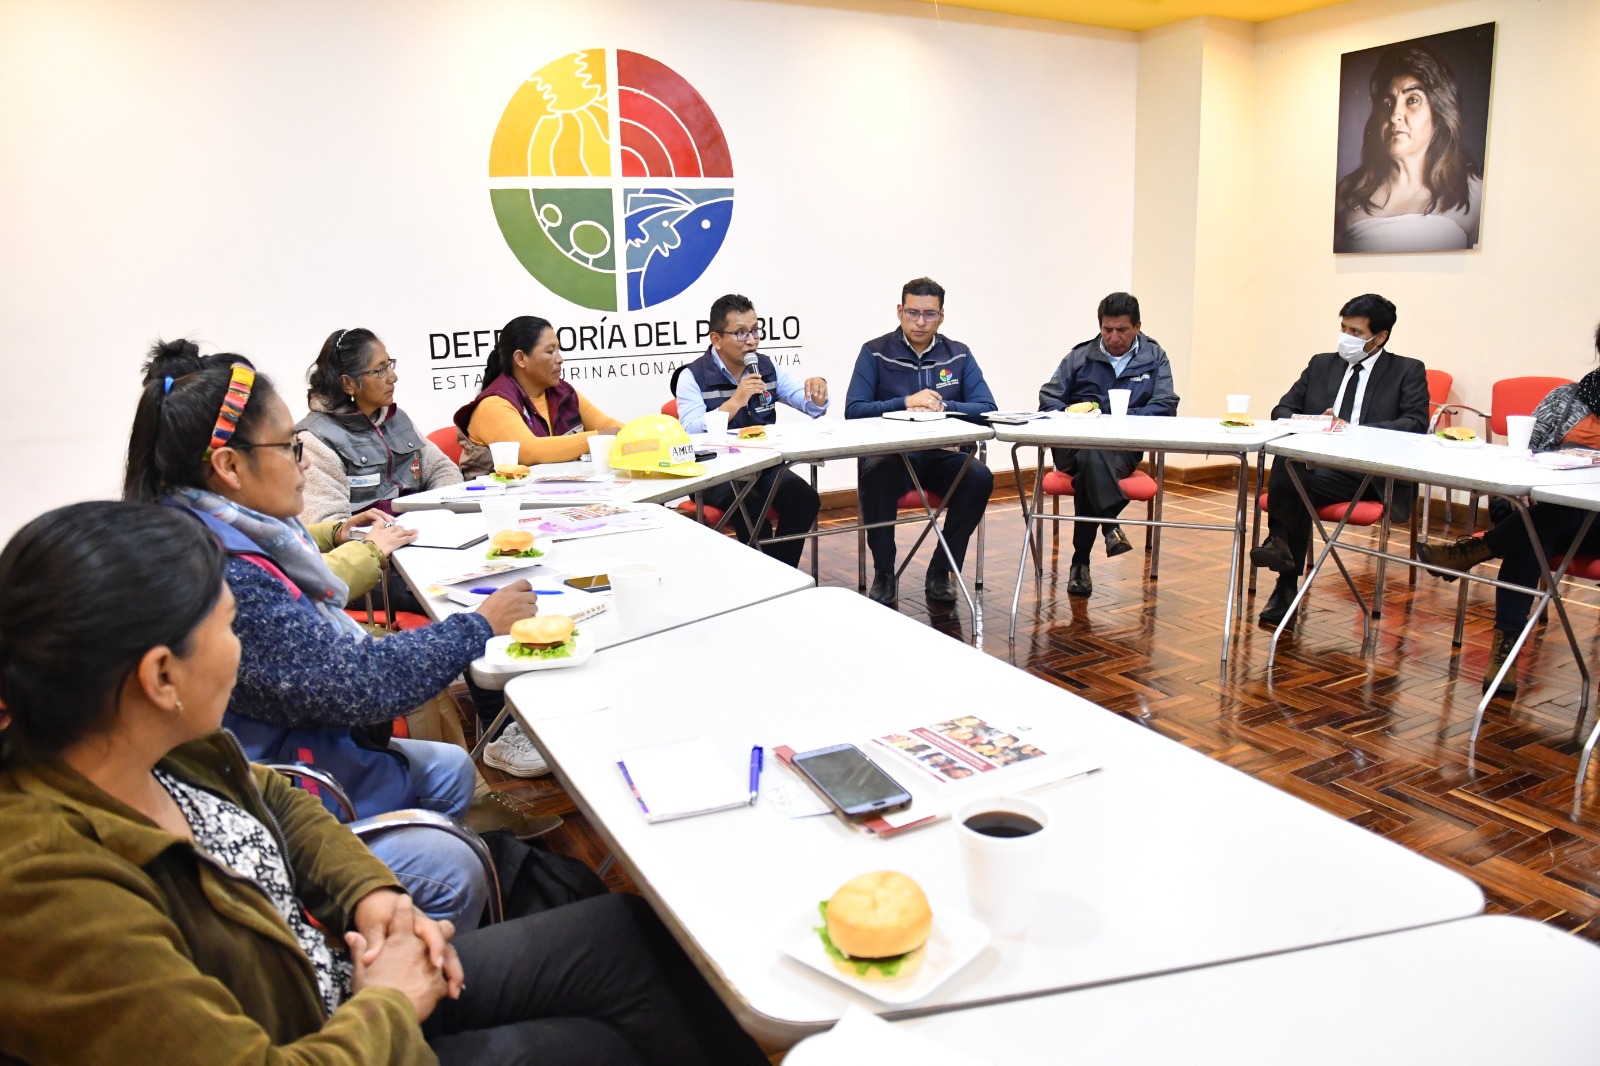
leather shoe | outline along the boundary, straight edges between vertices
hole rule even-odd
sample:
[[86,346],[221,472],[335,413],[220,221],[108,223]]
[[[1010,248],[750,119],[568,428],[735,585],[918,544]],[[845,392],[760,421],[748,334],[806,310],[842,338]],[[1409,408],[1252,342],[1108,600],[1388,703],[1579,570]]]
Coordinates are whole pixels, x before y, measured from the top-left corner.
[[559,828],[565,823],[559,815],[537,815],[521,808],[516,802],[498,792],[491,791],[475,799],[462,818],[463,824],[479,834],[502,829],[508,830],[519,839],[530,840]]
[[[1515,637],[1496,629],[1492,631],[1491,646],[1480,691],[1487,692],[1492,681],[1508,657]],[[1495,690],[1494,699],[1514,700],[1517,692],[1517,677],[1514,663],[1502,682]]]
[[1259,612],[1257,619],[1259,624],[1275,627],[1282,623],[1297,592],[1297,582],[1291,578],[1286,580],[1281,579],[1277,582],[1269,599]]
[[1088,563],[1070,565],[1067,591],[1070,596],[1087,597],[1093,593],[1093,586]]
[[1105,552],[1108,557],[1114,557],[1132,551],[1132,546],[1119,524],[1105,528],[1103,535],[1105,546]]
[[926,578],[925,590],[927,599],[932,602],[943,604],[952,604],[957,601],[958,595],[952,576],[948,571],[943,573],[929,573]]
[[1252,549],[1250,553],[1251,561],[1257,566],[1269,569],[1279,574],[1293,574],[1298,568],[1294,554],[1285,540],[1277,536],[1271,536],[1265,543]]
[[878,603],[892,608],[896,606],[898,598],[897,579],[892,571],[876,571],[868,595],[871,600]]

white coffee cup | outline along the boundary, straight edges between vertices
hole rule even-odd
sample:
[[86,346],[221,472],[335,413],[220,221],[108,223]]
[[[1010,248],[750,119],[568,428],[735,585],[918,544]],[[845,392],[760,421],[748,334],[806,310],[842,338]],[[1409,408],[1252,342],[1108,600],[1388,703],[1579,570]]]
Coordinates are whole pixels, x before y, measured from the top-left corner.
[[1124,389],[1111,389],[1107,392],[1112,417],[1121,417],[1127,415],[1132,390]]
[[488,445],[494,466],[513,465],[519,465],[520,443],[513,441],[507,442],[496,442]]
[[729,416],[727,412],[721,411],[707,411],[705,415],[705,433],[715,441],[720,440],[726,436],[728,430]]
[[1525,453],[1529,451],[1531,435],[1537,420],[1532,416],[1524,416],[1508,415],[1506,419],[1507,431],[1507,447],[1513,452]]
[[[986,924],[995,937],[1021,936],[1031,924],[1037,910],[1043,859],[1051,844],[1050,815],[1040,805],[1021,798],[1004,796],[975,800],[958,809],[955,819],[966,875],[968,897],[974,916]],[[969,824],[977,816],[1009,813],[1015,822],[1031,822],[1040,828],[1025,835],[997,836],[977,830]]]
[[491,537],[500,531],[516,528],[520,509],[520,499],[516,497],[488,496],[480,501],[479,505],[483,515],[486,535]]
[[654,563],[630,563],[609,567],[608,572],[613,594],[612,610],[616,612],[619,624],[629,633],[639,633],[647,631],[655,624],[661,614],[661,569]]
[[1227,402],[1227,409],[1225,413],[1243,415],[1248,413],[1250,401],[1250,394],[1228,394],[1226,398]]
[[594,471],[598,473],[610,472],[612,468],[610,458],[616,439],[615,435],[596,435],[589,437],[589,451]]

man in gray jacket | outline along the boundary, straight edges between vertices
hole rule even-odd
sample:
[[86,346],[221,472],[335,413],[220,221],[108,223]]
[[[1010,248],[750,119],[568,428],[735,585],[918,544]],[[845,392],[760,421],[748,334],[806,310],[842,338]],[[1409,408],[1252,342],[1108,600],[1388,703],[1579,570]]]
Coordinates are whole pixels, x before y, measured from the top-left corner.
[[[1179,400],[1174,390],[1169,358],[1158,342],[1141,332],[1139,301],[1131,294],[1117,291],[1104,298],[1098,306],[1099,336],[1074,346],[1039,393],[1039,410],[1060,411],[1080,402],[1095,402],[1103,413],[1109,411],[1108,391],[1116,388],[1130,391],[1128,415],[1175,416]],[[1132,474],[1143,457],[1140,451],[1053,449],[1055,468],[1073,477],[1077,517],[1116,518],[1129,501],[1118,482]],[[1093,590],[1089,562],[1097,528],[1102,532],[1108,558],[1128,552],[1132,547],[1118,523],[1075,522],[1068,588],[1069,596],[1089,596]]]

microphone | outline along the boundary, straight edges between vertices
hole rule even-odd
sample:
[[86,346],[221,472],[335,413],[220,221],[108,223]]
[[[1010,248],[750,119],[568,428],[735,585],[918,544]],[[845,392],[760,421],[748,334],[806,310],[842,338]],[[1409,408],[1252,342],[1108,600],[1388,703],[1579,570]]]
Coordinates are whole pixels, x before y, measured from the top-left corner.
[[[759,377],[759,362],[757,354],[753,351],[746,354],[743,361],[744,370],[748,373],[756,373]],[[764,402],[770,400],[770,394],[763,388],[762,397]]]

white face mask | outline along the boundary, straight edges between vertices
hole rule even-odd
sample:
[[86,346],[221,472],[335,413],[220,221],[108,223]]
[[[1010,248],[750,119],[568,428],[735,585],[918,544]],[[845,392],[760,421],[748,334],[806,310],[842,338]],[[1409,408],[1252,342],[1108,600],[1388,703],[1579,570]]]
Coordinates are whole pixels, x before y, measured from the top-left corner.
[[1341,332],[1338,339],[1338,354],[1349,363],[1354,364],[1366,358],[1369,354],[1365,349],[1367,340]]

